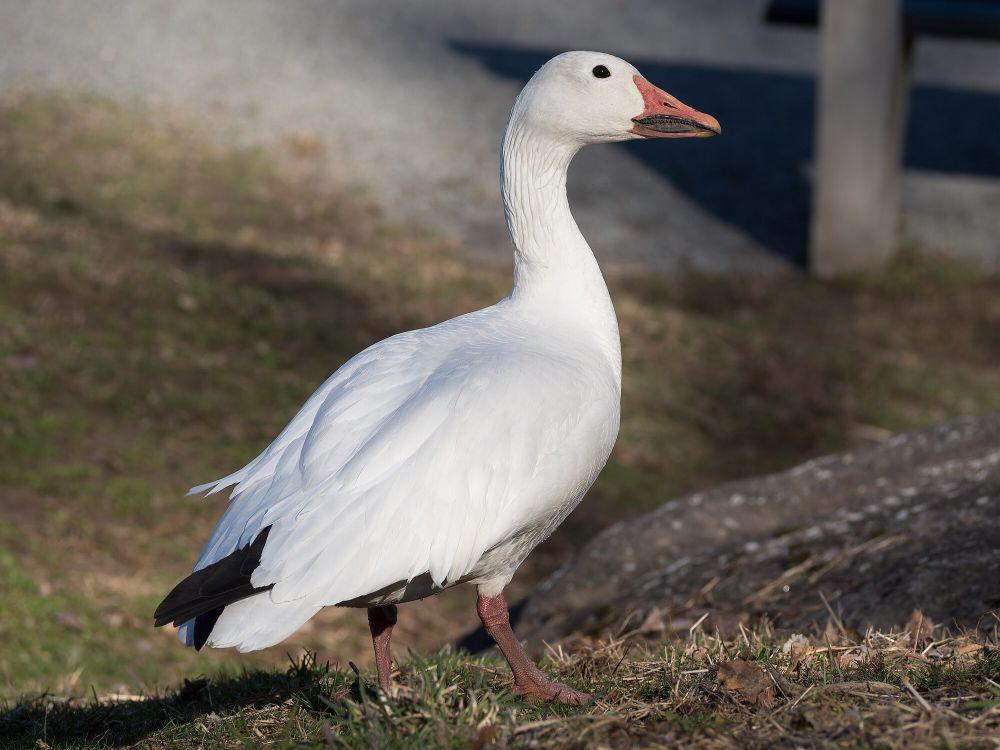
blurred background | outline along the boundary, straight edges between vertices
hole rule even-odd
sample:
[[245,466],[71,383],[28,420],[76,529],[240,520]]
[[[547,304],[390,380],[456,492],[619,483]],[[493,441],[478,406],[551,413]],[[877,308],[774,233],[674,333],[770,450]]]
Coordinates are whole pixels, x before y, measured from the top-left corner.
[[[0,5],[0,640],[0,696],[42,690],[70,694],[142,691],[227,664],[279,661],[305,646],[333,659],[366,659],[367,628],[360,611],[327,612],[288,643],[260,655],[195,654],[151,626],[151,612],[166,590],[190,568],[224,501],[184,498],[186,487],[223,475],[256,455],[331,371],[374,339],[493,303],[509,286],[510,250],[499,205],[497,151],[509,108],[520,87],[547,58],[569,48],[618,53],[684,102],[719,117],[724,136],[691,143],[634,143],[590,149],[578,157],[569,176],[573,211],[606,271],[621,321],[626,376],[621,440],[596,488],[558,534],[535,553],[515,582],[522,594],[601,527],[656,507],[684,491],[779,469],[827,452],[882,441],[896,431],[1000,408],[1000,49],[993,38],[995,2],[964,3],[961,23],[933,14],[903,18],[893,2],[844,2],[813,26],[807,4],[763,0],[514,2],[181,0],[143,3],[8,0]],[[475,622],[471,592],[459,591],[405,608],[399,642],[421,650],[449,642]]]

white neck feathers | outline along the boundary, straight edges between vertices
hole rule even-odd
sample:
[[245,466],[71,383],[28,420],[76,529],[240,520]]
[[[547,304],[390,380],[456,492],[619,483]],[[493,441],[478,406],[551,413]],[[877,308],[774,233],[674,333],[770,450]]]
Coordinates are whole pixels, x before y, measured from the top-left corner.
[[583,284],[582,292],[591,293],[590,284],[599,280],[599,287],[606,295],[606,289],[594,256],[571,214],[566,193],[566,183],[569,164],[582,144],[540,132],[529,123],[520,97],[512,112],[501,148],[501,191],[506,219],[514,250],[514,292],[523,291],[522,285],[551,282]]
[[514,249],[514,281],[510,299],[538,303],[554,314],[564,313],[588,324],[592,335],[600,341],[620,376],[620,345],[616,318],[608,291],[596,259],[571,214],[566,191],[567,172],[571,160],[583,144],[568,139],[563,140],[533,127],[524,110],[523,93],[514,106],[503,141],[501,152],[501,190],[506,220]]

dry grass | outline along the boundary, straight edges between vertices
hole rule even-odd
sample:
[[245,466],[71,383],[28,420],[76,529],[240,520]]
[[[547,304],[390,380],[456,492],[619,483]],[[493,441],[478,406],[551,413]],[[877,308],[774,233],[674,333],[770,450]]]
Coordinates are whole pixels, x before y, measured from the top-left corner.
[[915,615],[900,632],[850,634],[831,621],[825,633],[777,634],[765,623],[728,640],[692,627],[686,640],[644,641],[641,631],[611,640],[576,640],[549,650],[545,668],[561,680],[594,693],[596,701],[583,709],[529,704],[510,697],[506,667],[491,659],[474,659],[447,651],[405,661],[395,675],[394,695],[379,695],[370,685],[371,675],[319,665],[308,655],[282,672],[248,672],[185,683],[180,689],[148,697],[112,695],[66,700],[44,696],[5,708],[0,723],[0,742],[45,748],[90,747],[181,748],[213,747],[548,748],[618,747],[763,748],[878,747],[889,748],[996,747],[1000,729],[1000,656],[997,621],[975,633],[950,634]]

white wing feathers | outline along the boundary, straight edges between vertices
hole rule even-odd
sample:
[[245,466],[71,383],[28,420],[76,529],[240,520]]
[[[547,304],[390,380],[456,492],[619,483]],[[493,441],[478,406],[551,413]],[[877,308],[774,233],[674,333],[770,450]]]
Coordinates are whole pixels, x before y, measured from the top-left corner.
[[[208,542],[196,570],[251,542],[261,529],[273,525],[252,584],[273,587],[268,598],[274,603],[298,601],[307,609],[344,602],[426,573],[441,587],[468,575],[486,551],[512,536],[547,510],[543,505],[571,493],[585,481],[577,467],[594,463],[592,434],[618,429],[607,423],[607,394],[615,389],[609,368],[606,380],[594,371],[592,353],[535,352],[530,341],[490,341],[484,321],[463,325],[462,317],[442,326],[398,335],[368,348],[344,365],[312,396],[274,442],[242,471],[192,490],[214,492],[235,484],[229,507]],[[582,357],[590,357],[590,367],[579,366]]]

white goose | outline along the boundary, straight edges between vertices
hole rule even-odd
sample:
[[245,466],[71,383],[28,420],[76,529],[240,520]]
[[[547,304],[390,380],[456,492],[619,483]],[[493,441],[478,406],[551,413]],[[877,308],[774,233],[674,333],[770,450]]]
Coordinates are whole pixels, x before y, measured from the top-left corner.
[[231,502],[204,549],[193,574],[176,586],[155,612],[156,625],[175,623],[185,644],[254,651],[283,641],[326,605],[368,607],[380,686],[390,689],[389,641],[398,603],[420,599],[462,582],[478,585],[477,613],[511,666],[517,695],[581,704],[590,696],[549,680],[528,657],[511,630],[503,590],[522,561],[578,504],[608,459],[619,429],[621,361],[617,319],[599,266],[570,212],[565,188],[568,164],[583,145],[640,138],[707,136],[720,132],[716,119],[689,108],[645,80],[632,65],[611,55],[569,51],[550,60],[530,79],[513,106],[502,145],[501,176],[505,214],[514,249],[514,283],[508,296],[493,306],[376,343],[344,364],[314,393],[274,442],[247,466],[222,479],[193,488],[192,494],[232,487]]

